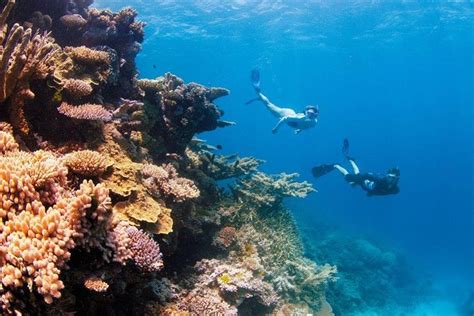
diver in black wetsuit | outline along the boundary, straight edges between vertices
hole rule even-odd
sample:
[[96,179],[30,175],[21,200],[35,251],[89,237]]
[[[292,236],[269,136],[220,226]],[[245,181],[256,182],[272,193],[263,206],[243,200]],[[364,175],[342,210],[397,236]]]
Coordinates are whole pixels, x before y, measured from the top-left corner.
[[345,168],[338,164],[328,164],[317,166],[312,169],[313,176],[317,178],[322,176],[334,170],[337,170],[341,172],[347,182],[354,186],[359,185],[365,192],[366,190],[368,196],[379,195],[379,196],[384,195],[398,194],[400,190],[399,191],[398,183],[400,175],[400,172],[398,168],[390,168],[385,175],[377,175],[370,173],[365,173],[361,174],[358,167],[355,162],[355,159],[349,156],[348,152],[349,146],[349,142],[345,138],[343,148],[343,154],[352,166],[354,173],[350,174]]

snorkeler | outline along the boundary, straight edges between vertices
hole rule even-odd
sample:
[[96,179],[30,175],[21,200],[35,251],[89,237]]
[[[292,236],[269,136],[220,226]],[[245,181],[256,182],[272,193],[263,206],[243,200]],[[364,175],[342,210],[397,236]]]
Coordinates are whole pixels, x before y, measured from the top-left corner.
[[272,103],[266,96],[261,93],[260,84],[260,75],[258,69],[253,69],[251,73],[251,80],[254,88],[257,94],[257,97],[246,102],[246,105],[256,101],[260,101],[264,103],[268,110],[280,120],[272,130],[272,133],[276,133],[281,125],[285,123],[292,128],[295,129],[295,134],[297,134],[303,130],[311,128],[316,125],[319,112],[319,108],[316,106],[308,105],[303,113],[298,113],[290,108],[281,108]]
[[344,177],[347,182],[354,186],[359,185],[365,192],[366,190],[368,196],[379,195],[385,195],[398,194],[400,190],[399,191],[398,183],[400,175],[400,172],[398,168],[390,168],[385,175],[375,175],[371,173],[365,173],[361,174],[354,158],[350,157],[348,153],[349,147],[349,142],[345,138],[342,150],[344,155],[351,165],[354,173],[350,174],[345,168],[338,164],[328,164],[317,166],[312,169],[313,176],[317,178],[322,176],[334,170],[338,170]]

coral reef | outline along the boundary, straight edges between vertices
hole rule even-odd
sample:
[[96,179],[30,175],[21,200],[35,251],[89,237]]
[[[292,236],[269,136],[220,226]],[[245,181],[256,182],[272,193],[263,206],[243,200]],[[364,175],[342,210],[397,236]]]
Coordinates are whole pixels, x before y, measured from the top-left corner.
[[[135,57],[144,38],[143,23],[136,19],[136,12],[129,7],[117,12],[90,8],[91,0],[9,0],[4,5],[0,20],[0,145],[0,306],[1,314],[46,315],[80,314],[175,315],[181,313],[222,315],[328,311],[325,293],[327,285],[335,280],[336,267],[327,264],[319,265],[305,257],[294,220],[282,201],[287,197],[303,198],[314,190],[308,182],[296,182],[297,174],[269,176],[259,171],[262,160],[234,155],[218,155],[215,148],[196,138],[197,133],[234,125],[222,120],[223,112],[214,102],[230,93],[227,89],[206,87],[196,83],[187,83],[170,73],[153,80],[145,79],[137,80]],[[226,190],[219,186],[218,180],[233,179]]]
[[66,116],[74,119],[83,120],[110,121],[113,115],[108,111],[101,105],[97,104],[86,104],[75,106],[69,104],[64,101],[58,108],[58,112]]
[[343,315],[348,313],[373,311],[390,309],[390,306],[403,307],[408,311],[412,311],[414,307],[426,294],[430,293],[429,284],[425,284],[422,280],[404,260],[400,254],[384,248],[360,236],[351,236],[320,224],[312,224],[312,228],[305,231],[305,236],[308,241],[306,249],[308,256],[314,260],[326,262],[337,265],[339,281],[328,285],[327,298],[336,313]]

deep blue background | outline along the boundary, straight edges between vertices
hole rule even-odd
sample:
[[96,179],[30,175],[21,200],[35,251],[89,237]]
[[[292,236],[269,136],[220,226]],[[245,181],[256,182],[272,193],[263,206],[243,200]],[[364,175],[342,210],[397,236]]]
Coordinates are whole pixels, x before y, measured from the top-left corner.
[[[153,78],[170,70],[187,81],[195,81],[206,85],[227,87],[232,91],[231,95],[216,101],[225,112],[225,119],[236,121],[239,125],[199,136],[224,147],[223,152],[250,155],[267,160],[263,169],[271,173],[298,172],[303,178],[313,182],[320,192],[303,201],[289,201],[298,218],[306,223],[323,218],[350,231],[374,236],[405,252],[416,267],[432,274],[437,281],[446,281],[459,290],[474,285],[473,120],[473,38],[474,5],[467,3],[436,4],[347,2],[341,3],[314,1],[228,1],[220,5],[218,1],[102,1],[97,5],[117,9],[129,4],[137,9],[142,20],[147,21],[146,40],[137,61],[142,77]],[[350,138],[352,154],[357,158],[362,171],[382,172],[393,165],[401,168],[401,192],[398,196],[367,198],[360,189],[351,189],[336,172],[315,182],[310,175],[310,168],[319,163],[343,161],[339,150],[344,137]],[[257,65],[262,73],[262,88],[275,104],[301,109],[307,104],[319,104],[321,111],[320,122],[315,129],[294,135],[290,129],[282,128],[275,136],[270,132],[276,121],[261,104],[244,105],[245,100],[254,96],[249,81],[249,71]]]

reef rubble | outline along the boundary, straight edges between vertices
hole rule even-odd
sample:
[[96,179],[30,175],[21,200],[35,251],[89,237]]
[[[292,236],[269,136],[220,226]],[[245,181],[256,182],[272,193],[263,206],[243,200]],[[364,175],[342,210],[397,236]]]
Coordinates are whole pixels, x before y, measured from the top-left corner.
[[[331,315],[331,309],[325,298],[326,284],[336,280],[337,267],[314,262],[305,257],[301,240],[290,212],[282,202],[287,197],[303,198],[314,190],[308,182],[297,182],[297,174],[267,175],[258,170],[263,161],[250,157],[220,155],[210,146],[195,138],[196,134],[234,125],[222,119],[223,112],[214,101],[230,93],[227,89],[206,87],[196,83],[187,83],[169,72],[156,79],[139,79],[134,61],[144,37],[144,23],[137,20],[137,13],[130,7],[115,13],[90,7],[93,1],[73,0],[3,0],[0,18],[0,303],[1,313],[7,315],[121,314],[134,315],[200,315],[273,314],[282,315],[309,313]],[[218,180],[235,179],[229,190],[220,187]]]

